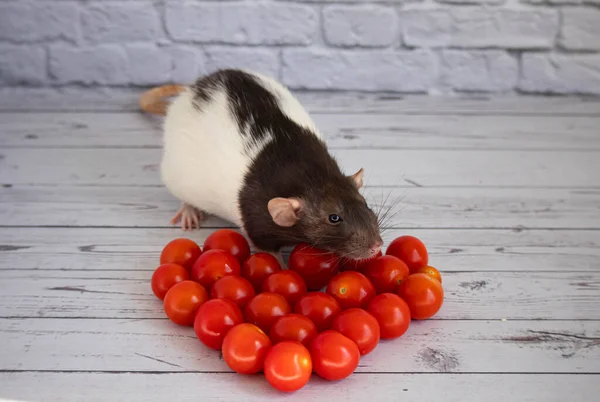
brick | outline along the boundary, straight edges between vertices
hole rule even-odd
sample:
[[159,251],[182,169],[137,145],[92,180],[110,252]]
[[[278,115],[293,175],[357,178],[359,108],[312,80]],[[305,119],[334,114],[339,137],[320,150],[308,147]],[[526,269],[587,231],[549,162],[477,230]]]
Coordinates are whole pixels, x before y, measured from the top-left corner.
[[522,91],[540,93],[557,93],[561,94],[570,93],[600,94],[600,54],[524,54],[522,57],[521,76],[519,87]]
[[140,44],[138,45],[127,45],[125,48],[128,60],[129,74],[129,82],[136,85],[154,85],[168,83],[171,79],[172,63],[172,59],[169,53],[161,49],[154,45]]
[[223,68],[242,68],[255,71],[261,73],[274,77],[279,77],[279,61],[277,55],[273,50],[267,49],[247,49],[214,47],[205,49],[207,59],[206,66],[208,73]]
[[107,44],[94,47],[82,48],[73,48],[60,45],[50,47],[50,73],[54,77],[56,82],[61,84],[70,83],[109,85],[122,84],[127,84],[129,81],[128,68],[128,61],[126,53],[122,47],[111,44]]
[[336,6],[326,7],[323,11],[323,26],[326,42],[331,45],[338,46],[363,46],[368,47],[387,46],[393,43],[397,36],[397,17],[396,13],[393,9],[388,7],[367,5],[363,6]]
[[[405,0],[302,0],[303,2],[312,3],[363,3],[367,2],[374,3],[399,3],[399,4],[408,2]],[[292,2],[296,2],[299,0],[278,0],[285,3],[285,1]],[[420,0],[410,0],[411,2],[418,1],[422,1]]]
[[166,24],[168,32],[174,40],[193,41],[205,43],[216,42],[232,44],[264,45],[307,45],[311,43],[317,31],[318,15],[314,9],[303,5],[289,4],[246,2],[248,3],[205,3],[171,2],[166,5]]
[[556,10],[548,9],[511,10],[507,9],[486,9],[478,7],[461,7],[459,8],[428,10],[408,10],[400,12],[400,24],[405,44],[412,46],[448,46],[469,48],[486,47],[512,48],[516,49],[531,48],[552,48],[559,28],[559,18]]
[[46,52],[42,47],[36,46],[26,46],[0,45],[0,83],[11,85],[22,84],[41,84],[46,81],[47,76],[46,67]]
[[573,50],[600,50],[600,9],[589,7],[566,7],[561,9],[562,15],[562,25],[560,34],[559,43],[562,47]]
[[506,3],[507,0],[434,0],[439,3],[454,4],[464,4],[468,5],[477,4],[484,4],[497,5]]
[[199,49],[189,46],[171,46],[161,49],[169,54],[172,61],[171,82],[175,83],[186,84],[193,83],[200,75],[205,73],[206,69],[205,64],[205,57]]
[[151,41],[159,37],[161,28],[159,16],[152,3],[103,3],[91,5],[83,14],[83,32],[85,39],[91,43],[96,44],[110,42],[119,42]]
[[517,60],[504,51],[499,50],[479,51],[446,50],[441,53],[441,62],[440,66],[442,83],[456,90],[469,91],[502,91],[512,89],[516,86],[518,79],[519,69]]
[[522,0],[520,1],[524,3],[535,4],[589,4],[600,4],[600,0]]
[[79,36],[79,11],[77,3],[47,2],[39,2],[33,3],[27,2],[0,3],[0,40],[7,40],[17,42],[32,42],[42,40],[55,40],[60,39],[74,42]]
[[331,89],[381,91],[425,92],[432,86],[435,78],[435,60],[432,54],[424,50],[412,51],[379,51],[369,50],[365,51],[343,50],[310,49],[288,49],[283,51],[282,81],[293,88],[318,90]]

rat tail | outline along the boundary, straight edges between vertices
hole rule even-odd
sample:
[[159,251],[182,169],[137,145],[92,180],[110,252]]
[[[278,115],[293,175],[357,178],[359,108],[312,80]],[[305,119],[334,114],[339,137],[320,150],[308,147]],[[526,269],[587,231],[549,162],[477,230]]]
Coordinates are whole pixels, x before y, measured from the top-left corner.
[[166,115],[168,103],[162,98],[175,96],[184,91],[186,87],[181,85],[165,85],[153,88],[143,93],[140,97],[138,103],[142,111],[157,115]]

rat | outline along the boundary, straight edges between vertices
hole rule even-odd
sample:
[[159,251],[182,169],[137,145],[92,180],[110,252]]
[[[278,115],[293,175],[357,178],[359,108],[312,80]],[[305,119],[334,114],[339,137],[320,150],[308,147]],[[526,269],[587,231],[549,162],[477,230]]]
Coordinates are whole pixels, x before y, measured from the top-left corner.
[[[222,69],[198,78],[191,86],[167,85],[147,90],[139,99],[140,108],[145,112],[165,116],[163,124],[163,150],[160,170],[162,181],[170,192],[183,203],[171,222],[180,222],[184,230],[198,228],[206,213],[220,217],[238,226],[256,248],[274,255],[282,262],[280,248],[300,243],[305,243],[343,258],[355,260],[369,259],[378,254],[382,246],[378,218],[359,191],[363,184],[363,168],[351,175],[345,175],[327,148],[322,135],[307,112],[287,88],[276,80],[260,73],[238,69]],[[171,102],[166,102],[165,97],[173,97]]]

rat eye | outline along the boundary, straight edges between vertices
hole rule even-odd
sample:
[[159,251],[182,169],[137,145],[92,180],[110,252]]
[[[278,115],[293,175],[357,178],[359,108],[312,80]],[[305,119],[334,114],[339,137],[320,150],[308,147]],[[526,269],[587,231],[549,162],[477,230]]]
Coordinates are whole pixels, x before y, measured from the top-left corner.
[[334,214],[330,214],[332,215],[329,215],[329,222],[333,224],[337,224],[341,222],[342,220],[342,218],[338,215]]

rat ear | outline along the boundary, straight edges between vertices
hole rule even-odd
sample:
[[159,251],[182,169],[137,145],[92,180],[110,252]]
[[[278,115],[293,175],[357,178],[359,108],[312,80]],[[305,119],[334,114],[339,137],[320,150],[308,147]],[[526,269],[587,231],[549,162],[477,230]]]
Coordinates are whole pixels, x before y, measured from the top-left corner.
[[357,189],[360,189],[363,185],[363,179],[364,169],[362,168],[360,168],[356,173],[349,177],[353,180],[353,181]]
[[268,203],[268,210],[274,222],[278,225],[284,227],[290,227],[296,224],[299,219],[299,213],[302,208],[302,202],[296,198],[273,198]]

